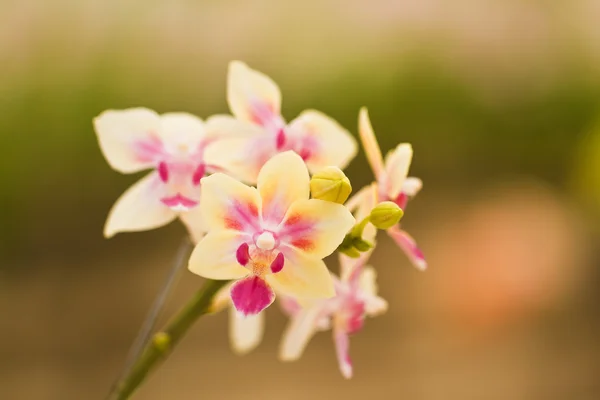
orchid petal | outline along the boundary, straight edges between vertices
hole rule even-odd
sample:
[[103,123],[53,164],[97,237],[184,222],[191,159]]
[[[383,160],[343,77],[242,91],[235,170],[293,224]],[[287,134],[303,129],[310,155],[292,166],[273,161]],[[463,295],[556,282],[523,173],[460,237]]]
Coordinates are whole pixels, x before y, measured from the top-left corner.
[[233,284],[231,288],[231,298],[236,310],[246,316],[256,315],[272,304],[275,299],[275,294],[273,290],[264,279],[253,275],[238,281]]
[[306,165],[299,155],[292,151],[287,151],[278,154],[271,158],[262,168],[258,176],[258,180],[257,187],[262,199],[262,213],[264,220],[275,224],[279,224],[290,207],[295,202],[301,200],[307,200],[309,197],[309,183],[310,179]]
[[265,315],[261,313],[254,315],[245,316],[237,311],[234,307],[230,307],[229,314],[229,336],[231,347],[236,353],[241,355],[249,352],[256,348],[260,343],[262,339],[264,331]]
[[395,149],[391,151],[387,154],[385,160],[386,180],[387,188],[386,193],[390,199],[396,199],[398,195],[402,192],[403,185],[406,180],[412,159],[413,153],[412,146],[406,142],[398,145]]
[[322,260],[307,256],[299,252],[292,249],[284,249],[285,261],[285,266],[280,272],[266,275],[266,280],[279,293],[297,298],[330,298],[335,295],[335,291],[332,278],[325,264]]
[[164,189],[157,172],[152,172],[129,188],[116,202],[110,212],[104,230],[104,236],[108,238],[113,236],[119,232],[129,232],[149,230],[163,226],[174,220],[177,215],[174,211],[163,205],[160,199]]
[[239,231],[246,231],[254,229],[258,229],[259,218],[261,206],[261,200],[258,191],[254,188],[247,186],[236,180],[222,173],[217,173],[210,176],[203,178],[201,182],[202,188],[200,198],[200,207],[202,211],[203,218],[209,230],[231,229]]
[[372,317],[386,312],[388,308],[388,303],[382,298],[377,295],[378,288],[376,282],[376,278],[377,274],[374,268],[366,265],[363,269],[359,279],[359,286],[362,293],[362,297],[365,304],[365,310],[366,314]]
[[370,121],[367,109],[364,107],[360,109],[359,118],[359,135],[368,161],[377,180],[381,179],[382,174],[384,171],[383,159],[380,148],[379,146]]
[[402,187],[402,193],[403,193],[412,198],[413,197],[417,195],[423,187],[423,183],[421,179],[414,177],[407,177]]
[[218,167],[228,174],[244,182],[251,184],[256,183],[258,175],[262,167],[277,151],[275,147],[275,141],[271,141],[266,138],[262,129],[252,124],[237,120],[227,128],[224,126],[230,123],[223,123],[221,127],[210,126],[210,122],[207,122],[207,134],[216,137],[222,133],[227,132],[224,128],[233,129],[232,125],[239,125],[237,132],[246,132],[238,136],[232,133],[230,137],[219,139],[208,144],[204,153],[204,159],[207,165],[213,165]]
[[417,245],[415,240],[406,232],[402,230],[396,226],[386,231],[389,235],[405,253],[409,258],[413,264],[416,268],[422,271],[427,269],[427,263],[422,252]]
[[342,242],[346,234],[355,225],[355,219],[347,208],[343,205],[315,199],[296,201],[291,205],[279,229],[282,243],[313,257],[321,259],[333,253]]
[[303,151],[307,154],[306,163],[311,172],[315,172],[327,166],[335,166],[341,169],[345,168],[356,155],[358,149],[357,142],[351,134],[336,121],[321,112],[314,110],[306,110],[289,124],[290,131],[300,135],[304,146]]
[[161,116],[161,128],[159,135],[168,151],[173,152],[183,149],[190,153],[196,152],[201,142],[205,137],[205,130],[204,123],[200,118],[188,113],[179,112],[177,113],[166,113]]
[[352,377],[353,371],[352,363],[350,358],[349,351],[349,337],[347,333],[341,329],[337,328],[333,330],[334,342],[340,370],[345,379],[349,379]]
[[212,313],[216,313],[231,305],[231,299],[230,292],[232,284],[227,284],[219,290],[217,292],[213,297],[211,302],[210,311]]
[[318,321],[322,314],[322,309],[317,306],[302,309],[295,315],[291,319],[282,337],[279,353],[279,357],[281,361],[294,361],[300,358],[305,348],[310,340],[318,330]]
[[132,173],[153,167],[156,160],[163,151],[162,144],[159,134],[161,123],[160,116],[153,111],[145,108],[134,108],[125,110],[106,110],[94,119],[94,126],[98,139],[100,147],[106,159],[112,168],[122,173]]
[[208,228],[202,216],[202,212],[201,207],[197,206],[182,212],[178,215],[186,227],[188,232],[193,243],[196,244],[202,239],[208,230]]
[[219,230],[210,232],[197,244],[192,253],[189,261],[188,268],[191,272],[206,278],[220,280],[238,279],[243,278],[249,274],[248,270],[239,264],[236,258],[236,250],[246,237],[238,232],[231,230]]
[[361,253],[359,257],[357,258],[350,257],[340,252],[339,255],[340,269],[340,273],[341,281],[348,283],[354,283],[353,281],[358,282],[363,267],[371,256],[373,249],[372,249],[365,252]]
[[280,113],[281,101],[281,94],[279,89],[275,82],[266,75],[250,68],[245,63],[238,61],[232,61],[229,65],[227,84],[227,100],[232,114],[241,120],[253,122],[263,126],[267,124],[274,118],[278,117]]

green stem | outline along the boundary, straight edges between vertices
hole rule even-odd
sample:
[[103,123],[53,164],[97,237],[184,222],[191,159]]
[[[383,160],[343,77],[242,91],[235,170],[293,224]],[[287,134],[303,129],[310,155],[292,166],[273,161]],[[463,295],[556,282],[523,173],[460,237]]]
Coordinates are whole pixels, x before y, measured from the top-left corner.
[[192,299],[168,324],[164,329],[154,334],[152,338],[141,355],[137,360],[126,377],[119,383],[116,400],[127,400],[135,391],[145,379],[152,370],[163,360],[167,358],[171,351],[183,337],[198,318],[210,312],[210,308],[214,295],[229,281],[221,281],[207,280],[203,287],[198,291]]

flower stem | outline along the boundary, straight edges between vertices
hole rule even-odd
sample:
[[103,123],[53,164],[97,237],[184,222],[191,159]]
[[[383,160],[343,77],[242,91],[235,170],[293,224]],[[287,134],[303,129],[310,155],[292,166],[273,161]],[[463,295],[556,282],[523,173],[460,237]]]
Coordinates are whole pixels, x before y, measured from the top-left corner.
[[169,355],[171,351],[183,337],[198,318],[211,311],[211,307],[212,299],[219,289],[226,285],[229,281],[221,281],[207,280],[203,287],[196,293],[192,299],[168,324],[164,329],[154,334],[152,338],[141,355],[134,364],[126,377],[119,383],[116,400],[125,400],[129,398],[145,379],[150,372],[163,360]]

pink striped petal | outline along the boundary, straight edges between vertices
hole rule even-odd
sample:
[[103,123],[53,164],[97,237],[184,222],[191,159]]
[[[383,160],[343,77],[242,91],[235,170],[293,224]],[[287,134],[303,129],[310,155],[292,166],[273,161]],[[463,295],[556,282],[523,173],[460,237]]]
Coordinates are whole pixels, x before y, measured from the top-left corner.
[[267,127],[280,116],[281,94],[279,89],[275,82],[266,75],[250,68],[245,63],[238,61],[232,61],[229,65],[227,84],[227,99],[232,114],[239,119],[252,122]]
[[275,294],[272,289],[265,280],[257,276],[250,276],[250,277],[240,280],[234,283],[231,289],[231,298],[236,310],[246,316],[255,315],[259,313],[273,303],[275,298]]
[[427,263],[422,252],[418,247],[415,240],[407,233],[396,226],[386,231],[389,235],[396,243],[407,255],[413,264],[416,268],[422,271],[427,269]]
[[349,351],[349,336],[343,329],[335,328],[334,327],[333,334],[336,352],[337,357],[340,370],[344,378],[348,379],[352,378],[353,372],[352,362],[350,358]]
[[310,340],[318,330],[318,322],[321,317],[323,311],[319,306],[301,309],[292,317],[282,337],[279,353],[280,360],[285,361],[294,361],[300,358],[305,348]]
[[290,123],[288,129],[295,138],[298,143],[294,148],[304,158],[309,169],[313,173],[328,166],[335,166],[341,169],[345,168],[356,155],[358,148],[356,141],[352,135],[336,121],[321,112],[314,110],[306,110]]
[[163,144],[159,134],[161,127],[161,120],[159,115],[154,111],[144,108],[133,108],[124,110],[106,110],[94,119],[94,126],[101,150],[112,168],[123,173],[132,173],[153,167],[164,152]]

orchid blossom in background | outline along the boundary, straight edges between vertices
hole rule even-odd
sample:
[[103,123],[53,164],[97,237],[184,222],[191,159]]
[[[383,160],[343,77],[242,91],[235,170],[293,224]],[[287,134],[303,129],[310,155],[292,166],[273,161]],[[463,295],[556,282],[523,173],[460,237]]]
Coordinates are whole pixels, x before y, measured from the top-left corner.
[[110,110],[104,112],[93,120],[101,150],[111,167],[119,172],[127,174],[150,169],[154,170],[130,188],[120,197],[110,211],[104,230],[105,237],[110,237],[119,232],[148,230],[160,227],[169,223],[179,216],[186,225],[195,242],[203,235],[205,228],[197,206],[200,196],[200,181],[206,174],[223,170],[219,165],[206,163],[204,156],[205,151],[217,138],[215,131],[222,135],[221,123],[223,119],[219,116],[211,118],[205,123],[195,116],[185,113],[168,113],[160,115],[153,111],[145,108],[133,108],[124,110]]
[[326,266],[322,259],[335,251],[355,222],[354,216],[342,205],[322,200],[309,199],[309,176],[307,168],[301,157],[291,150],[274,156],[262,168],[258,176],[257,188],[249,187],[222,173],[217,173],[203,179],[200,206],[202,216],[208,228],[208,233],[198,244],[192,254],[189,264],[190,271],[206,278],[221,280],[236,280],[230,291],[233,304],[238,311],[245,315],[256,315],[270,305],[275,299],[275,291],[297,298],[326,298],[334,295],[334,286]]
[[[376,179],[374,183],[377,199],[375,203],[386,201],[391,201],[397,204],[402,210],[406,208],[408,201],[415,196],[422,189],[422,181],[418,178],[407,176],[412,159],[413,152],[411,144],[402,143],[387,154],[384,161],[366,109],[362,108],[359,115],[359,134],[368,160]],[[407,255],[416,268],[423,271],[428,267],[423,254],[412,237],[397,225],[386,230],[388,234]],[[362,196],[366,196],[366,201],[372,202],[372,188],[358,192],[349,207],[354,210],[362,201]]]
[[349,352],[349,336],[363,329],[365,317],[373,317],[384,313],[387,309],[387,302],[377,295],[376,276],[375,270],[371,267],[364,265],[368,258],[368,253],[358,258],[351,258],[341,255],[340,261],[343,273],[341,279],[334,277],[336,294],[333,298],[302,304],[295,304],[288,299],[283,309],[288,312],[291,319],[282,339],[280,350],[280,358],[284,361],[294,361],[300,358],[306,346],[314,334],[319,331],[332,330],[339,367],[343,376],[348,379],[353,376],[353,368]]
[[305,162],[310,172],[314,173],[327,166],[334,166],[344,169],[357,153],[357,143],[353,136],[333,119],[316,110],[306,110],[288,124],[281,114],[281,93],[276,83],[267,76],[250,68],[246,64],[239,61],[232,61],[229,66],[227,85],[227,98],[230,109],[237,123],[229,124],[229,140],[224,140],[207,151],[207,160],[217,161],[245,182],[254,183],[263,164],[277,153],[292,150],[299,154]]

